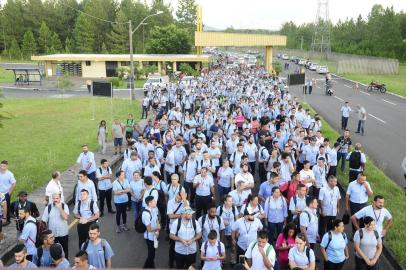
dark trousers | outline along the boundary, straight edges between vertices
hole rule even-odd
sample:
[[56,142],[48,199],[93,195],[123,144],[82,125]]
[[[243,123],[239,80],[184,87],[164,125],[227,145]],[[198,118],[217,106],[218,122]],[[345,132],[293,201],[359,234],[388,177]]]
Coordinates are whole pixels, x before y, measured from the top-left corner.
[[254,160],[254,162],[250,162],[248,163],[251,171],[252,176],[253,175],[255,175],[255,171],[256,163]]
[[367,265],[365,261],[361,258],[358,258],[356,255],[355,257],[355,270],[378,270],[379,262],[379,260],[375,265],[371,266]]
[[337,166],[339,162],[341,159],[341,170],[343,171],[345,170],[346,162],[347,153],[345,153],[337,152]]
[[312,93],[313,86],[309,85],[309,95],[313,94]]
[[259,173],[260,182],[262,183],[266,181],[267,180],[266,177],[267,172],[265,168],[265,164],[263,163],[259,163],[258,170],[259,168],[258,175]]
[[166,227],[167,217],[167,213],[166,215],[167,210],[166,203],[166,202],[161,204],[157,204],[159,205],[157,206],[160,214],[160,220],[161,228],[165,228]]
[[87,175],[90,180],[92,180],[95,186],[96,193],[98,196],[98,182],[96,176],[96,172],[91,172],[93,173],[90,173]]
[[348,123],[348,117],[346,117],[342,116],[341,121],[341,127],[344,131],[347,127]]
[[324,216],[319,218],[319,234],[321,237],[327,232],[333,229],[333,222],[336,218],[336,216]]
[[236,248],[236,258],[238,263],[239,257],[241,255],[245,255],[245,253],[246,251],[241,248],[240,247],[237,243]]
[[218,185],[217,188],[219,196],[219,201],[222,202],[223,202],[223,200],[224,196],[225,196],[231,191],[231,187],[224,187],[220,185]]
[[305,84],[303,87],[303,94],[307,94],[307,87]]
[[10,213],[11,215],[10,208],[10,196],[8,192],[7,194],[6,192],[5,197],[7,208],[7,216],[6,214],[7,218],[6,216],[7,221],[10,221]]
[[154,264],[155,254],[154,241],[153,241],[146,239],[145,239],[146,241],[148,252],[147,258],[144,264],[143,268],[155,268],[155,262]]
[[89,222],[85,224],[82,224],[78,223],[77,228],[78,235],[79,241],[79,248],[80,250],[82,245],[88,238],[88,234],[90,225],[94,223],[95,222]]
[[173,268],[174,267],[175,257],[175,241],[171,239],[169,241],[169,260],[168,264],[170,268]]
[[196,262],[196,253],[187,255],[183,255],[176,252],[175,253],[176,268],[179,269],[187,269],[193,264]]
[[127,219],[127,215],[126,211],[128,203],[126,202],[122,203],[115,203],[116,211],[116,225],[119,226],[120,226],[120,219],[122,219],[123,223],[121,224],[126,224]]
[[183,186],[184,184],[185,191],[188,195],[190,204],[191,204],[191,207],[194,207],[195,195],[195,189],[193,187],[193,183],[191,182],[186,182],[185,180]]
[[145,119],[147,119],[148,115],[148,106],[142,106],[142,118],[140,119],[144,119],[144,113],[145,115]]
[[111,205],[112,197],[112,189],[107,189],[109,190],[99,190],[99,208],[101,213],[105,212],[104,211],[104,204],[106,200],[106,202],[108,211],[112,211],[112,203]]
[[358,177],[358,175],[362,172],[357,170],[352,170],[350,167],[349,174],[348,173],[349,177],[349,183],[356,180]]
[[201,216],[207,213],[207,211],[209,207],[212,202],[212,199],[210,195],[208,196],[202,196],[196,195],[195,200],[196,216],[196,220]]
[[[350,211],[351,216],[353,215],[357,212],[363,208],[368,205],[368,203],[364,203],[358,204],[360,203],[354,203],[350,201]],[[363,223],[361,219],[359,220],[360,226],[361,227],[363,227]],[[353,232],[355,232],[355,227],[352,225]]]
[[341,270],[343,268],[345,261],[344,261],[340,263],[335,263],[328,261],[326,262],[325,260],[324,265],[324,270]]
[[65,254],[65,257],[68,258],[69,258],[68,250],[69,235],[67,235],[65,236],[55,237],[55,243],[59,243],[62,247]]
[[268,235],[269,243],[275,246],[276,240],[279,234],[282,232],[283,228],[283,222],[281,223],[274,223],[268,222]]

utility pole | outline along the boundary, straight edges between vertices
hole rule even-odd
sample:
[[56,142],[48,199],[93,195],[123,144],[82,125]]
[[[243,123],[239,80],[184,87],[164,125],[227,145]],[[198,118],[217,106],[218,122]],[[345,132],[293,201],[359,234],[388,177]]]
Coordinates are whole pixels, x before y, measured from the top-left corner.
[[318,5],[315,23],[315,27],[313,36],[313,40],[311,46],[311,54],[315,53],[320,52],[322,57],[328,57],[331,52],[330,35],[330,30],[329,7],[329,0],[318,0]]
[[129,34],[130,52],[130,99],[131,101],[135,99],[134,88],[134,71],[133,52],[133,35],[132,22],[133,21],[129,20]]
[[303,50],[303,36],[301,36],[301,42],[300,49]]

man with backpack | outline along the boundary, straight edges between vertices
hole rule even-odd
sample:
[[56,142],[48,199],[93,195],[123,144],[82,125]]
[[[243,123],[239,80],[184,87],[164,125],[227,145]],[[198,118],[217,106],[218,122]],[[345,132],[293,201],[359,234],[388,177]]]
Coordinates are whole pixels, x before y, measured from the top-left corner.
[[20,236],[19,236],[18,240],[19,244],[24,244],[26,248],[27,252],[27,257],[26,255],[27,260],[32,261],[32,258],[36,251],[37,227],[35,218],[31,216],[30,209],[31,208],[25,207],[23,208],[18,210],[19,218],[20,220],[24,220],[24,226]]
[[79,221],[78,222],[77,229],[79,241],[79,249],[88,237],[89,227],[98,220],[100,212],[96,202],[89,197],[89,192],[85,189],[80,190],[80,199],[76,203],[73,212],[75,216]]
[[[36,252],[33,256],[33,258],[32,262],[38,267],[46,267],[50,268],[51,267],[53,262],[50,253],[50,247],[55,243],[55,239],[54,235],[51,230],[46,230],[41,233],[40,238],[42,244],[41,246],[37,248]],[[67,257],[66,254],[65,252],[65,256]]]
[[112,181],[111,181],[113,177],[112,173],[112,169],[109,167],[109,163],[106,159],[102,159],[101,161],[101,165],[96,171],[96,176],[98,180],[99,199],[99,203],[100,217],[102,217],[104,213],[104,204],[106,201],[108,212],[111,213],[115,213],[115,212],[112,208]]
[[174,221],[171,226],[170,233],[170,237],[175,243],[175,260],[177,269],[187,269],[188,267],[196,262],[197,246],[197,242],[201,237],[201,226],[192,216],[194,212],[190,207],[184,207],[182,211],[182,217]]
[[18,194],[18,200],[15,201],[11,203],[10,207],[10,211],[9,211],[12,217],[15,218],[17,232],[20,233],[22,232],[24,225],[24,220],[19,219],[19,210],[24,208],[27,207],[30,209],[31,216],[35,218],[39,217],[40,215],[37,207],[35,203],[27,199],[28,195],[26,191],[20,191]]
[[299,226],[300,231],[305,237],[306,241],[310,246],[313,251],[318,238],[318,227],[319,225],[317,211],[318,205],[318,201],[316,197],[310,196],[306,198],[306,203],[307,207],[302,211],[299,217]]
[[147,196],[145,200],[146,206],[141,213],[142,224],[145,226],[144,237],[146,241],[148,252],[147,258],[144,264],[143,268],[155,268],[155,261],[154,263],[155,255],[155,251],[158,246],[158,238],[161,228],[159,221],[157,207],[157,202],[153,196]]
[[79,250],[85,251],[88,255],[88,260],[89,264],[99,269],[104,268],[112,268],[112,260],[111,258],[115,255],[108,241],[100,237],[100,229],[98,223],[93,223],[89,228],[88,234],[89,238],[83,244]]
[[224,239],[224,231],[225,227],[223,219],[218,214],[217,216],[216,204],[212,204],[208,206],[207,214],[202,216],[198,219],[198,221],[202,229],[202,238],[203,242],[208,240],[208,235],[212,230],[216,231],[218,239],[218,240],[223,239]]
[[200,251],[201,251],[200,256],[201,261],[204,263],[202,269],[202,270],[206,270],[217,269],[221,270],[222,262],[226,256],[225,247],[223,243],[218,240],[218,235],[215,230],[211,230],[208,235],[208,240],[202,243]]
[[265,231],[259,231],[257,234],[257,240],[250,243],[245,253],[245,257],[249,266],[254,270],[266,270],[273,269],[276,261],[276,253],[273,247],[268,242],[268,233]]
[[360,143],[356,143],[355,146],[355,150],[352,152],[348,154],[346,159],[349,160],[349,182],[356,180],[359,174],[364,171],[366,162],[366,158],[364,153],[361,152],[361,147],[362,147]]
[[68,225],[69,211],[69,207],[65,203],[61,202],[61,196],[58,192],[58,194],[52,194],[52,203],[48,204],[45,208],[43,212],[42,220],[48,224],[48,229],[55,234],[53,235],[55,242],[56,242],[62,245],[64,252],[66,257],[68,257],[68,250],[69,230]]

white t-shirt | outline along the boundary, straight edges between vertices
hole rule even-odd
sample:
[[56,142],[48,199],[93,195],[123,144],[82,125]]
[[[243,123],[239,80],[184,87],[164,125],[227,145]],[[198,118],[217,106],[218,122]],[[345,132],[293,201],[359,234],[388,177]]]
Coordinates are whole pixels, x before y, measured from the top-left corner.
[[368,216],[372,217],[375,221],[376,225],[376,229],[379,233],[382,238],[382,234],[383,226],[385,221],[388,220],[392,219],[392,216],[389,211],[385,208],[383,208],[379,210],[374,210],[372,206],[373,205],[370,205],[363,208],[356,213],[355,212],[355,217],[358,219],[363,218]]
[[[218,241],[217,241],[215,245],[213,245],[209,242],[207,241],[206,243],[206,241],[202,243],[201,248],[201,253],[205,253],[205,257],[217,258],[223,256],[221,255],[225,253],[225,248],[224,244]],[[221,269],[221,262],[220,260],[216,260],[214,261],[205,261],[202,270],[216,270]],[[218,254],[220,250],[221,254]],[[219,247],[220,244],[220,249]]]
[[252,221],[247,221],[244,216],[235,222],[232,227],[232,231],[237,231],[239,234],[237,242],[238,246],[243,250],[246,250],[249,244],[257,239],[257,231],[262,230],[263,226],[260,220],[256,218]]
[[[266,266],[263,261],[263,257],[260,252],[259,250],[257,241],[252,241],[254,242],[250,243],[245,253],[245,257],[252,260],[252,263],[251,270],[269,270]],[[276,257],[276,253],[273,247],[268,243],[264,246],[264,251],[268,258],[272,264],[273,265],[275,265]],[[267,250],[269,250],[269,252],[267,255]]]
[[46,187],[45,194],[45,195],[49,197],[49,200],[52,201],[52,195],[55,194],[59,193],[61,196],[61,202],[64,202],[64,199],[63,188],[59,180],[57,184],[52,178]]
[[[310,168],[308,171],[302,170],[300,172],[300,180],[302,181],[310,179],[315,179],[315,176],[312,170]],[[312,183],[307,183],[305,184],[307,187],[311,187],[312,185]]]

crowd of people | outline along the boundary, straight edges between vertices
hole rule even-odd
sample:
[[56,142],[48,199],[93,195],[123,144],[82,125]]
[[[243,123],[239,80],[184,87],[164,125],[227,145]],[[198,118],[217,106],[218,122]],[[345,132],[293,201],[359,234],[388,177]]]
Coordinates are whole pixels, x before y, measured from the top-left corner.
[[[159,241],[169,241],[168,255],[168,267],[182,269],[197,267],[207,270],[221,269],[227,265],[242,269],[297,269],[316,270],[318,261],[323,262],[325,270],[341,270],[351,253],[355,251],[355,270],[378,270],[383,240],[392,223],[392,216],[384,206],[385,197],[374,194],[365,174],[366,160],[360,143],[353,143],[348,129],[338,138],[325,138],[322,131],[322,123],[318,115],[312,116],[288,90],[282,79],[270,75],[261,67],[241,67],[232,69],[216,68],[188,83],[170,83],[163,87],[147,87],[142,103],[142,117],[147,119],[143,128],[130,114],[125,124],[116,119],[111,127],[115,155],[124,155],[124,162],[115,174],[105,158],[98,163],[85,144],[77,161],[82,166],[75,189],[75,204],[73,215],[77,219],[78,249],[74,263],[74,268],[112,268],[113,247],[100,234],[99,224],[103,224],[104,210],[116,215],[116,234],[133,230],[128,221],[127,212],[131,208],[135,232],[143,234],[148,252],[143,268],[155,268],[155,251],[160,248]],[[0,198],[3,220],[6,225],[12,215],[16,221],[19,243],[15,249],[15,263],[12,267],[46,267],[69,268],[68,253],[69,231],[68,227],[69,209],[65,202],[59,172],[55,172],[46,189],[45,197],[47,204],[41,217],[35,204],[28,201],[26,192],[20,192],[18,201],[10,205],[10,196],[15,187],[16,180],[9,170],[7,160],[0,164]],[[349,185],[344,199],[337,185],[336,173],[339,161],[341,170],[349,166]],[[100,152],[105,153],[108,132],[106,122],[101,120],[98,130]],[[348,236],[344,231],[344,225],[350,222],[354,233]],[[354,240],[354,250],[349,250],[347,243]],[[39,227],[46,223],[47,227],[39,231]],[[368,200],[373,197],[373,203],[368,205]]]

